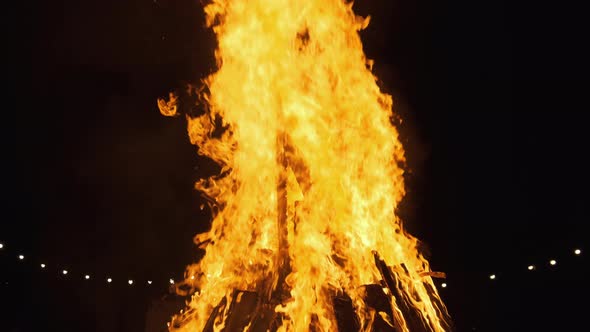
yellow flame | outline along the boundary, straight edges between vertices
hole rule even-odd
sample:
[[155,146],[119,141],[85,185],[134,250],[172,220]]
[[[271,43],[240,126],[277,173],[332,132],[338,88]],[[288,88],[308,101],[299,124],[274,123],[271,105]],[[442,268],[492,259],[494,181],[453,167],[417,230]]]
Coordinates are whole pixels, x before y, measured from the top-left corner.
[[[403,170],[399,167],[405,156],[396,129],[392,124],[392,97],[381,92],[371,71],[372,62],[365,57],[358,33],[370,20],[354,15],[351,3],[337,0],[214,0],[205,7],[208,26],[212,27],[219,41],[216,55],[218,71],[204,80],[207,92],[200,95],[206,103],[207,113],[199,117],[187,117],[190,141],[198,147],[198,153],[213,159],[222,166],[222,175],[196,182],[196,188],[211,200],[214,213],[211,230],[194,238],[207,250],[201,261],[187,269],[187,283],[196,288],[180,330],[201,331],[215,307],[225,298],[227,311],[235,289],[261,292],[272,279],[273,289],[279,287],[276,275],[281,263],[280,247],[287,251],[288,276],[283,280],[290,299],[276,305],[275,311],[285,313],[279,331],[306,331],[316,316],[315,328],[322,331],[337,330],[330,293],[341,291],[351,296],[358,319],[366,326],[383,312],[376,313],[364,305],[361,285],[380,284],[381,277],[372,252],[377,251],[388,266],[405,266],[407,273],[397,273],[399,288],[434,332],[444,330],[439,307],[430,300],[426,284],[434,288],[427,262],[416,248],[417,240],[403,231],[395,210],[404,194]],[[408,329],[394,296],[389,294],[394,316],[383,320],[394,320],[403,331]],[[281,246],[280,221],[282,195],[286,196],[286,246]],[[162,115],[176,115],[176,97],[172,94],[169,102],[158,100]],[[223,131],[215,125],[222,119]],[[226,323],[220,321],[216,331]]]

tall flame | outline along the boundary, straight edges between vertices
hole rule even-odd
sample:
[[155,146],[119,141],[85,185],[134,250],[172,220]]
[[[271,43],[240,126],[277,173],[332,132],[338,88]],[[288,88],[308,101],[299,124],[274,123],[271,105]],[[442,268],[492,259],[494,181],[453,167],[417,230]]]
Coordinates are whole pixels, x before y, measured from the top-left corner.
[[[210,231],[196,236],[195,241],[203,246],[205,254],[200,262],[187,268],[187,283],[196,289],[180,330],[202,331],[214,309],[224,298],[229,299],[234,290],[265,292],[284,286],[288,299],[276,304],[274,310],[283,314],[279,331],[307,331],[312,323],[317,331],[337,330],[331,294],[342,291],[350,296],[358,318],[368,331],[375,312],[364,304],[362,285],[381,283],[382,275],[375,263],[375,251],[388,266],[404,266],[405,273],[397,273],[397,287],[433,331],[443,331],[445,325],[440,312],[446,310],[430,298],[438,299],[426,259],[418,252],[416,239],[403,231],[395,210],[404,194],[403,170],[404,152],[392,121],[392,97],[381,92],[371,71],[372,61],[365,57],[358,32],[367,26],[369,20],[355,15],[351,3],[341,0],[214,0],[205,7],[207,23],[215,32],[218,42],[216,53],[218,71],[205,79],[201,95],[206,113],[197,117],[187,117],[190,141],[198,147],[198,153],[214,160],[223,167],[220,175],[197,182],[196,186],[210,201],[214,215]],[[407,332],[409,328],[403,317],[396,317],[401,301],[389,294],[397,326]],[[172,95],[170,101],[158,101],[163,115],[176,115],[176,97]]]

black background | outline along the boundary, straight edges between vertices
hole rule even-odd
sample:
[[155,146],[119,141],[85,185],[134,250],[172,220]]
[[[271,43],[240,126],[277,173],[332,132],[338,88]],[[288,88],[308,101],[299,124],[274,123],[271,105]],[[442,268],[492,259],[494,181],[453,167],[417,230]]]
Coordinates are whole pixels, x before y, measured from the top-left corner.
[[[4,118],[2,122],[3,206],[0,240],[6,247],[0,251],[0,331],[143,331],[149,305],[167,294],[167,278],[180,278],[184,267],[198,256],[191,237],[207,228],[209,216],[192,184],[196,179],[211,172],[209,165],[197,156],[186,135],[184,120],[161,117],[155,100],[188,82],[196,82],[214,69],[212,34],[204,28],[201,6],[197,0],[66,1],[26,2],[4,11],[3,72]],[[396,111],[404,120],[399,129],[408,155],[408,193],[400,211],[408,230],[426,243],[433,269],[448,272],[448,288],[440,290],[459,331],[565,331],[583,329],[585,303],[588,289],[581,271],[585,257],[574,257],[573,248],[582,247],[587,236],[582,227],[588,221],[586,111],[587,68],[581,10],[563,5],[537,3],[521,7],[501,1],[413,1],[357,0],[356,13],[372,16],[371,24],[361,35],[367,56],[376,62],[374,69],[382,89],[394,96]],[[130,278],[142,283],[129,287],[124,281]],[[526,271],[528,264],[537,264],[537,272]],[[548,259],[558,259],[558,265],[550,269]],[[92,274],[92,281],[81,281],[84,273]],[[63,267],[71,271],[66,277],[58,274]],[[42,261],[49,265],[45,272],[37,266]],[[108,275],[116,280],[109,286],[104,281]],[[15,257],[22,252],[27,257],[20,263]],[[147,279],[154,279],[153,286],[144,285]],[[487,277],[496,272],[496,281]]]

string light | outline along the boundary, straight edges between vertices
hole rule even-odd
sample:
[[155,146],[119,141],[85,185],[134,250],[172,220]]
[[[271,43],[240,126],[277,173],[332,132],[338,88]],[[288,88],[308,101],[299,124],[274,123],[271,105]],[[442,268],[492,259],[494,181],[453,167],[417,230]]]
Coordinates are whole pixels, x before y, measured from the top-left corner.
[[[572,251],[574,255],[579,256],[582,254],[582,250],[580,248],[576,248]],[[537,270],[537,266],[532,264],[527,266],[527,271],[532,271]],[[557,266],[557,259],[550,259],[548,262],[550,266]],[[490,280],[494,280],[498,278],[496,274],[490,274],[489,277]],[[26,255],[20,254],[17,256],[18,260],[23,261]],[[128,279],[127,283],[131,286],[136,282],[132,279]],[[44,263],[40,263],[39,265],[41,269],[46,269],[47,265]],[[62,275],[66,275],[70,272],[65,269],[60,271]],[[172,278],[169,278],[169,284],[174,285],[176,281]],[[106,279],[107,283],[113,283],[113,278],[109,277]],[[441,288],[447,288],[449,284],[445,283],[441,283]],[[89,280],[91,276],[87,274],[83,276],[85,280]],[[150,280],[146,280],[148,285],[152,285],[154,281]],[[4,244],[0,242],[0,249],[4,249]],[[190,279],[195,281],[195,276],[191,274]]]

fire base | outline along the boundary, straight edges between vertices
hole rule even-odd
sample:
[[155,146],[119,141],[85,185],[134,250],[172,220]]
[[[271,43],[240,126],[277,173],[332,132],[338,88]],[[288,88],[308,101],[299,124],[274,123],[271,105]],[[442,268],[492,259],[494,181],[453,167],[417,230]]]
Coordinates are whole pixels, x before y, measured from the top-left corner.
[[[378,253],[374,252],[375,262],[381,276],[380,284],[372,284],[360,286],[363,290],[365,306],[374,311],[373,320],[362,326],[355,313],[351,299],[346,293],[331,291],[332,304],[339,332],[367,331],[378,332],[403,332],[402,321],[410,332],[425,332],[434,331],[430,323],[424,320],[417,309],[412,306],[406,294],[399,292],[397,286],[400,282],[397,277],[398,273],[407,273],[404,264],[394,268],[387,266]],[[202,332],[225,331],[276,332],[286,318],[282,313],[276,312],[275,308],[286,300],[275,296],[267,300],[257,292],[238,290],[234,290],[230,302],[225,298],[214,308]],[[425,284],[431,301],[440,309],[445,322],[449,322],[448,315],[438,297],[434,296],[435,291],[429,284]],[[309,331],[316,331],[317,317],[312,316]],[[391,298],[394,298],[399,310],[392,310]],[[174,321],[175,328],[183,325],[181,321]],[[444,326],[445,330],[451,330],[450,326]]]

